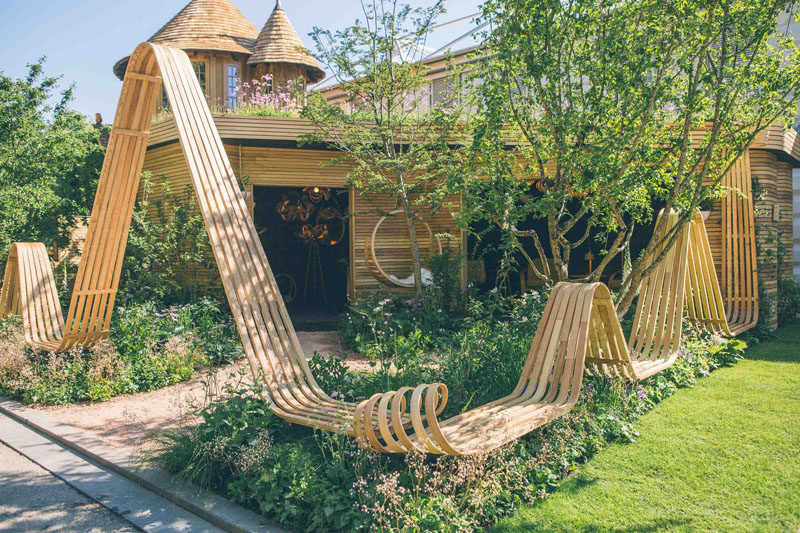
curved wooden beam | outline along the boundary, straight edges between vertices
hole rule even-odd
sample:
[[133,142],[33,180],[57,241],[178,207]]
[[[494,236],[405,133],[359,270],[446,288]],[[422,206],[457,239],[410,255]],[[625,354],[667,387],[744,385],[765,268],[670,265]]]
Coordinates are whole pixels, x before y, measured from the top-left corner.
[[726,317],[732,333],[739,334],[752,328],[757,324],[759,315],[759,303],[757,265],[755,239],[754,200],[752,196],[752,182],[750,165],[749,150],[746,150],[725,177],[722,184],[730,189],[722,202],[722,219],[723,223],[722,242],[723,253],[722,264],[722,293],[726,303]]
[[[382,452],[426,451],[431,453],[468,454],[487,451],[519,437],[569,411],[578,400],[585,368],[596,374],[642,379],[672,365],[680,343],[682,311],[687,304],[690,317],[712,330],[727,334],[729,329],[702,219],[698,214],[665,259],[642,284],[631,338],[626,345],[609,291],[603,284],[560,283],[552,290],[517,386],[509,396],[441,422],[438,418],[447,403],[447,386],[435,383],[378,394],[358,404],[336,401],[320,389],[309,369],[232,168],[187,55],[180,50],[144,42],[130,58],[91,217],[90,226],[66,320],[62,316],[49,259],[42,243],[17,243],[12,246],[0,299],[1,314],[20,313],[23,318],[27,343],[50,351],[90,345],[107,334],[148,136],[148,129],[163,84],[175,119],[178,135],[226,294],[254,380],[262,382],[273,412],[290,422],[354,435],[365,444]],[[667,230],[677,222],[677,214],[660,214],[668,218]]]

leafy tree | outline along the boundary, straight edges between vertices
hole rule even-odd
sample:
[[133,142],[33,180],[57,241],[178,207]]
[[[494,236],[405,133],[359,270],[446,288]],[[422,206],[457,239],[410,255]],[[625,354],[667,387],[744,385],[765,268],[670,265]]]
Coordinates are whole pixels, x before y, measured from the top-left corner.
[[[486,0],[481,17],[490,24],[474,145],[476,167],[493,179],[473,179],[466,185],[473,202],[467,202],[465,217],[489,221],[502,229],[507,252],[521,251],[537,275],[551,283],[568,279],[570,253],[594,238],[604,249],[585,281],[598,281],[614,258],[628,256],[618,310],[620,316],[629,308],[641,280],[658,264],[701,202],[725,193],[720,181],[756,135],[776,121],[790,121],[800,78],[797,49],[791,37],[775,31],[778,14],[796,7],[793,1],[750,2],[743,0]],[[630,244],[635,228],[653,221],[655,204],[680,213],[679,225],[648,243],[637,257],[630,257]],[[531,242],[539,258],[552,258],[553,266],[532,260],[522,241]],[[521,221],[532,218],[543,222],[535,229],[520,229]],[[518,149],[506,150],[514,142]],[[531,184],[539,180],[531,195]]]
[[454,155],[448,144],[460,115],[458,92],[454,86],[435,97],[441,102],[430,105],[431,93],[425,75],[428,69],[420,61],[424,58],[426,37],[436,18],[442,11],[442,0],[436,1],[433,7],[413,9],[394,0],[362,1],[364,21],[356,20],[353,26],[333,33],[316,27],[312,33],[318,56],[339,83],[343,103],[331,105],[320,92],[311,93],[302,112],[316,127],[316,134],[306,137],[307,142],[326,142],[344,154],[339,160],[352,164],[348,177],[356,191],[393,198],[406,217],[414,266],[415,292],[421,295],[421,262],[419,241],[415,222],[423,213],[432,214],[442,207],[445,197],[444,179]]
[[[16,241],[43,241],[46,245],[63,247],[69,244],[71,233],[78,221],[89,213],[105,151],[98,143],[98,133],[81,114],[68,108],[73,96],[73,86],[57,94],[58,78],[46,76],[43,70],[44,58],[29,66],[26,78],[12,79],[0,72],[0,191],[0,262],[5,261],[10,244]],[[58,102],[52,107],[47,103],[54,97]]]

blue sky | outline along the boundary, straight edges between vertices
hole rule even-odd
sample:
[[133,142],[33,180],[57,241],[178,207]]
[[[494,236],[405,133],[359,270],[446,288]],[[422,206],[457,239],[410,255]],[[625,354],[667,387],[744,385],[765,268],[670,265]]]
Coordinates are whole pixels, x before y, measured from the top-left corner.
[[[26,73],[26,64],[42,56],[47,56],[46,71],[50,75],[63,74],[62,86],[76,83],[76,98],[72,106],[88,116],[101,112],[106,122],[112,122],[121,83],[112,73],[114,63],[131,52],[137,44],[148,38],[187,4],[189,0],[85,0],[0,0],[0,71],[12,77],[20,77]],[[361,12],[359,0],[282,0],[283,7],[308,47],[314,50],[308,34],[314,26],[335,30],[348,26]],[[274,0],[232,0],[260,31],[274,6]],[[481,0],[444,0],[447,12],[442,21],[468,15],[478,11]],[[430,3],[424,0],[409,0],[410,5],[423,6]]]

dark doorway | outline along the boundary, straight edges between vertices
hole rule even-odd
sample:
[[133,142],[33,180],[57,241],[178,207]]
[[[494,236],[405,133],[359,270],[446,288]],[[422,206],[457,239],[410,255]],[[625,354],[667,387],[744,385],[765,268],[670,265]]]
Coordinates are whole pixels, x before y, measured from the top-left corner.
[[347,305],[347,285],[349,258],[349,236],[347,217],[349,206],[348,190],[313,186],[303,188],[254,186],[254,221],[261,241],[294,324],[298,329],[313,330],[334,328],[337,316]]

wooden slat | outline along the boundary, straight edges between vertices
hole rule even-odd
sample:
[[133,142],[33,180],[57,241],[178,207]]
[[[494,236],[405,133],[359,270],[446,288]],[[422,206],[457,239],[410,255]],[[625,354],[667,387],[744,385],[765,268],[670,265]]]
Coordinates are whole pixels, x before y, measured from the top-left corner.
[[136,79],[158,84],[160,85],[163,79],[159,76],[153,76],[146,74],[135,72],[128,70],[126,73],[126,77],[130,79]]
[[737,334],[748,330],[755,326],[759,318],[758,280],[755,240],[755,221],[751,182],[750,153],[747,149],[723,180],[723,185],[730,189],[727,195],[722,201],[722,219],[723,223],[722,242],[722,295],[726,303],[726,316],[731,332]]

